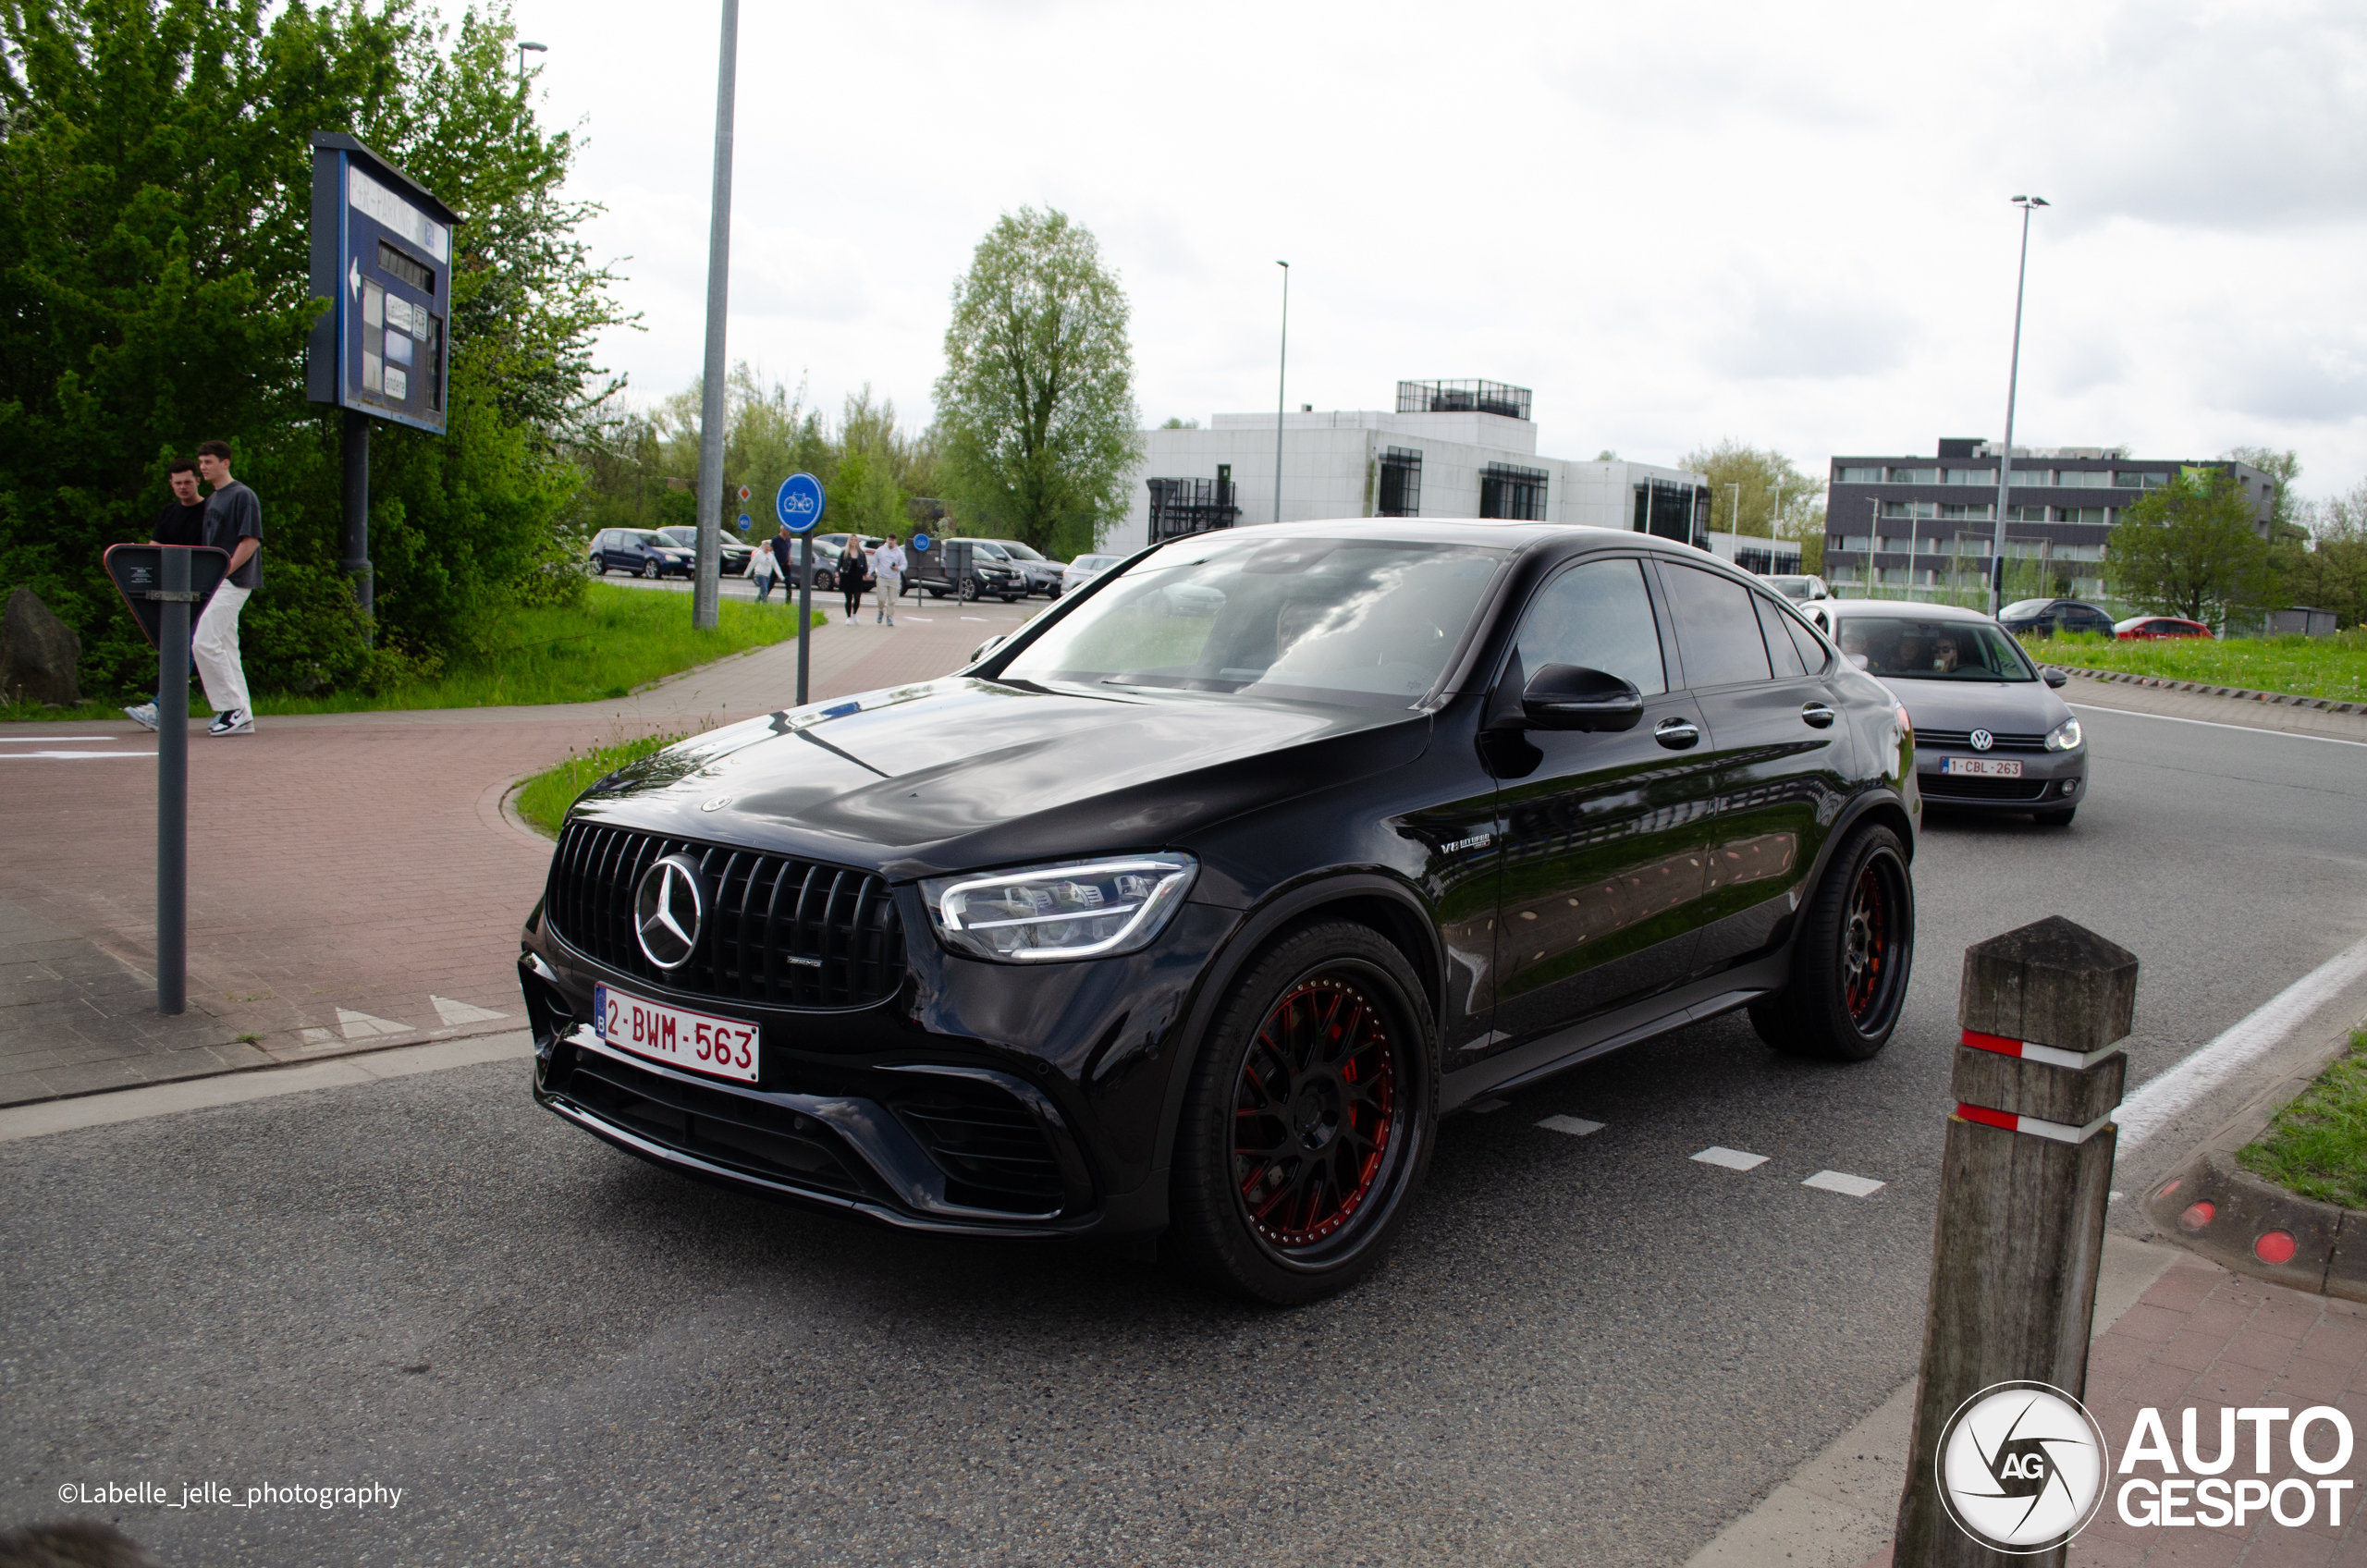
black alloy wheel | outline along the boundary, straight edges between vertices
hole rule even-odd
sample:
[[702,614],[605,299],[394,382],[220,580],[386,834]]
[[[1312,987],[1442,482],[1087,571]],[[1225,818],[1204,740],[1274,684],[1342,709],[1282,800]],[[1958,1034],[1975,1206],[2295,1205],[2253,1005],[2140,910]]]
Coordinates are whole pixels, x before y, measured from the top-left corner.
[[661,576],[661,569],[657,560],[654,557],[644,560],[640,574],[645,580],[656,581]]
[[816,591],[827,593],[836,591],[836,579],[834,571],[828,568],[817,570],[816,581]]
[[1282,1306],[1306,1304],[1344,1289],[1378,1264],[1426,1170],[1435,1126],[1439,1083],[1432,1019],[1417,977],[1400,950],[1369,928],[1339,921],[1305,929],[1268,949],[1234,986],[1201,1045],[1184,1103],[1175,1152],[1171,1236],[1181,1256],[1213,1284]]
[[1883,1049],[1897,1023],[1907,986],[1914,947],[1914,899],[1903,844],[1892,828],[1870,823],[1853,833],[1834,854],[1823,880],[1803,910],[1788,987],[1777,997],[1749,1009],[1752,1024],[1764,1042],[1780,1052],[1806,1058],[1863,1061]]

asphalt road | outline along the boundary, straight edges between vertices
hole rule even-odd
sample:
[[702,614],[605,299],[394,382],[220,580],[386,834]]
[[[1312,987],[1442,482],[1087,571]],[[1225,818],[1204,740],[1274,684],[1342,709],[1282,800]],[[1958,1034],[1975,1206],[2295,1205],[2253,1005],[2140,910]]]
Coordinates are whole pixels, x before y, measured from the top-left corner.
[[[715,1192],[637,1164],[533,1108],[519,1064],[478,1067],[0,1145],[1,1524],[59,1514],[62,1484],[382,1485],[405,1488],[398,1507],[100,1507],[173,1563],[854,1562],[1673,1563],[1913,1374],[1963,946],[2049,912],[2090,924],[2142,959],[2133,1079],[2155,1073],[2367,932],[2367,754],[2335,743],[2090,711],[2094,790],[2072,828],[1935,819],[1916,864],[1922,930],[1907,1021],[1885,1056],[1859,1067],[1776,1060],[1730,1018],[1608,1059],[1445,1126],[1429,1185],[1391,1264],[1346,1297],[1292,1314],[1247,1308],[1144,1266],[1083,1251],[905,1238]],[[1868,1198],[1801,1186],[1822,1169],[1886,1182]],[[1712,1144],[1769,1157],[1743,1172],[1686,1158]],[[1536,1127],[1553,1112],[1606,1123],[1584,1138]]]

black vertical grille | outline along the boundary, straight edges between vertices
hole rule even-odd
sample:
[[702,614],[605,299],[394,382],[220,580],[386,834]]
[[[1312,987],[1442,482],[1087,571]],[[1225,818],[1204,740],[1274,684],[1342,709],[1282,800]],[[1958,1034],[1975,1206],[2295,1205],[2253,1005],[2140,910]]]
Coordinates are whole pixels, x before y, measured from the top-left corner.
[[1058,1159],[1035,1117],[1002,1090],[982,1084],[943,1080],[922,1091],[890,1099],[890,1107],[948,1178],[946,1195],[950,1202],[1013,1213],[1049,1213],[1061,1208],[1065,1189]]
[[[904,938],[889,885],[877,876],[826,864],[577,822],[565,828],[552,864],[546,895],[546,918],[572,946],[611,968],[669,988],[725,999],[791,1008],[828,1009],[870,1005],[895,994],[904,973]],[[665,973],[650,962],[633,935],[633,898],[640,877],[656,860],[676,852],[691,855],[701,868],[710,911],[694,956],[679,970]]]

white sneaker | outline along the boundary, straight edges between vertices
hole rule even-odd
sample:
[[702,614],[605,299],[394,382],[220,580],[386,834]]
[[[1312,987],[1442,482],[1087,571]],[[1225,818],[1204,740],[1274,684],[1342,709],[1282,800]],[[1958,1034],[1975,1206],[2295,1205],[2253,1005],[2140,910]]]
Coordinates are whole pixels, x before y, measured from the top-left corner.
[[216,716],[209,726],[208,733],[214,737],[250,734],[255,732],[251,714],[247,710],[239,709]]
[[134,706],[127,707],[122,710],[131,719],[147,729],[153,731],[159,729],[158,712],[156,704],[153,701]]

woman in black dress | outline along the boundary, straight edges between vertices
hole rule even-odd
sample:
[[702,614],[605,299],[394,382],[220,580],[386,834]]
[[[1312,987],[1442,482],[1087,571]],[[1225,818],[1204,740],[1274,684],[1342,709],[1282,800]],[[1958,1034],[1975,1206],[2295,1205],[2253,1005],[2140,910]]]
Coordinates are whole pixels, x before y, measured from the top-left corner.
[[851,534],[843,545],[835,574],[836,582],[843,595],[845,619],[851,623],[857,619],[863,594],[873,583],[860,536]]

